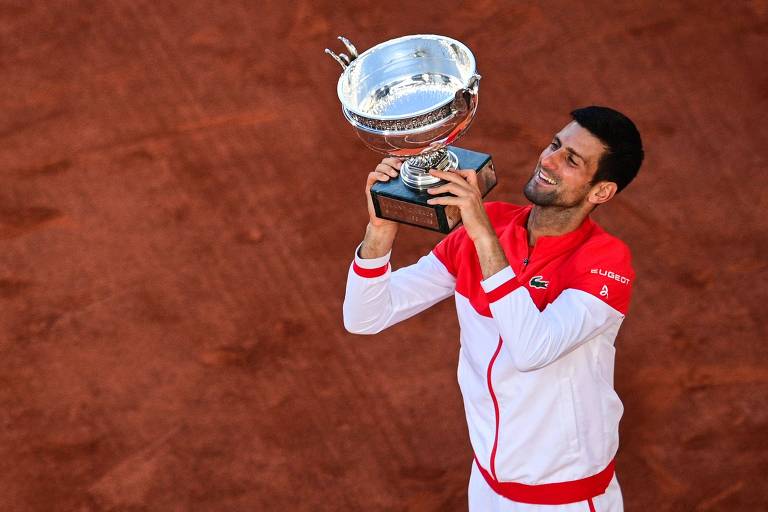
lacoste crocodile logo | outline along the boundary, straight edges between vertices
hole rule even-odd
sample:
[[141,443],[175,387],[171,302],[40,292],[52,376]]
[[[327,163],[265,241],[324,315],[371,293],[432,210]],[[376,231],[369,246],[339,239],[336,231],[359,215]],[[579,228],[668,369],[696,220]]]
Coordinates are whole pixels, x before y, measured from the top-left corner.
[[544,281],[543,276],[539,275],[540,276],[535,276],[529,281],[529,285],[534,288],[545,289],[549,286],[549,281]]

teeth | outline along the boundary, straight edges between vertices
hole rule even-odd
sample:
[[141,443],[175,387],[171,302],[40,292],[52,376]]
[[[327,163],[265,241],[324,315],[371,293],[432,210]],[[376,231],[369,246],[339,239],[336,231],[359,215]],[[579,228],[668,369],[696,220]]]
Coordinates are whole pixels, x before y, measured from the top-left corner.
[[544,174],[540,171],[539,170],[538,176],[543,180],[548,183],[552,185],[556,185],[556,181],[553,180],[543,175]]

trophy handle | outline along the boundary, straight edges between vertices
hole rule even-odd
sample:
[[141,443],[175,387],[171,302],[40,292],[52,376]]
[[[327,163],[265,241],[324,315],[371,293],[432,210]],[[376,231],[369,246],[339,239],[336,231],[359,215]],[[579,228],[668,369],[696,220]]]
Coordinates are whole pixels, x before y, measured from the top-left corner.
[[351,56],[351,60],[355,60],[358,56],[358,52],[354,45],[346,38],[342,36],[338,36],[337,38],[344,44],[348,51]]
[[342,70],[346,70],[349,64],[358,57],[358,52],[354,45],[346,38],[342,36],[338,36],[338,38],[345,46],[351,57],[344,53],[337,54],[329,49],[325,48],[325,53],[329,54],[335,60],[339,63],[342,68]]
[[478,92],[481,75],[475,73],[469,80],[467,86],[456,91],[453,102],[451,104],[451,109],[453,114],[463,113],[472,109],[477,100],[476,99]]
[[[349,58],[344,54],[338,55],[329,49],[325,48],[325,53],[330,55],[342,68],[342,70],[346,70],[349,63]],[[347,58],[345,60],[342,56]]]

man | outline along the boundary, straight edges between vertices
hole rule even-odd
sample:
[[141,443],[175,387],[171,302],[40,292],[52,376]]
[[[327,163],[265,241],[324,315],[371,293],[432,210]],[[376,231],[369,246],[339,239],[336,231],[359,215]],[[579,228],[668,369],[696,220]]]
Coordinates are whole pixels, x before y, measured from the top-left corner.
[[344,305],[344,325],[352,333],[374,334],[454,294],[461,331],[458,374],[475,459],[469,483],[469,511],[623,511],[621,494],[612,463],[618,446],[618,426],[623,407],[613,388],[614,341],[628,307],[634,275],[627,246],[604,231],[588,217],[596,207],[608,202],[636,176],[644,156],[640,136],[633,122],[614,109],[592,106],[571,112],[572,121],[559,131],[541,154],[523,193],[533,206],[522,207],[504,203],[483,204],[474,171],[431,172],[447,183],[429,190],[430,195],[449,192],[453,195],[431,198],[430,204],[458,205],[464,224],[413,265],[391,272],[388,259],[399,225],[376,217],[368,193],[373,182],[396,178],[401,161],[386,157],[368,177],[366,190],[370,222],[350,269]]

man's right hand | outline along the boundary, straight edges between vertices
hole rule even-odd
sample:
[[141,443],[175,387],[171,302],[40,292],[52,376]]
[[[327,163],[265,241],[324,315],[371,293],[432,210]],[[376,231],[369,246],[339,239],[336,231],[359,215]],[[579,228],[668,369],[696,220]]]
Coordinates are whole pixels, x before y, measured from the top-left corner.
[[373,258],[382,256],[390,251],[399,226],[397,222],[380,218],[376,216],[370,192],[373,185],[377,182],[386,182],[392,179],[397,179],[403,161],[397,158],[388,157],[382,160],[368,176],[366,183],[365,191],[369,217],[369,222],[360,252],[360,256],[364,258]]
[[370,192],[372,186],[378,181],[385,182],[398,177],[403,161],[397,158],[388,157],[383,159],[377,166],[368,176],[365,191],[369,216],[369,221],[370,225],[376,228],[382,228],[386,227],[396,230],[398,223],[388,220],[382,219],[376,216]]

